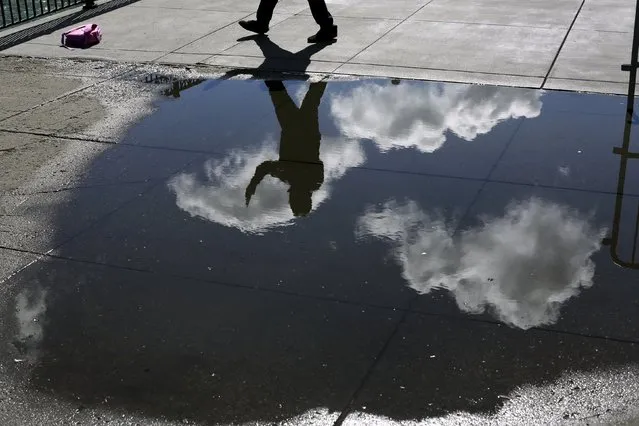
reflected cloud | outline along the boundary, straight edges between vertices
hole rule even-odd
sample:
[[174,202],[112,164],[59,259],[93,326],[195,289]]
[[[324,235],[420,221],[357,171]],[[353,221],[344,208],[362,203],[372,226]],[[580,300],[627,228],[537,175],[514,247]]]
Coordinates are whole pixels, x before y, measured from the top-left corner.
[[42,322],[47,309],[46,302],[47,292],[38,286],[35,290],[26,289],[22,290],[16,298],[15,318],[18,326],[16,339],[14,343],[21,355],[33,362],[37,357],[39,345],[43,337],[43,327]]
[[401,205],[392,200],[377,210],[370,210],[359,219],[356,232],[359,237],[371,236],[388,240],[395,246],[394,254],[403,271],[403,276],[412,288],[423,294],[438,288],[446,289],[452,294],[459,308],[467,313],[478,314],[488,310],[500,320],[512,326],[524,329],[553,323],[558,320],[561,305],[580,291],[591,286],[595,267],[590,257],[600,249],[605,230],[594,228],[587,217],[567,207],[532,197],[527,201],[510,204],[502,217],[484,217],[480,226],[455,234],[455,225],[431,216],[411,201]]
[[310,84],[303,97],[297,104],[292,99],[282,81],[265,81],[281,130],[279,144],[269,140],[257,149],[235,150],[222,160],[209,160],[204,167],[205,175],[203,179],[194,174],[181,174],[172,179],[167,186],[176,194],[178,207],[192,215],[249,233],[261,233],[273,228],[291,224],[295,217],[306,216],[329,198],[331,183],[345,174],[348,169],[363,164],[365,157],[359,141],[322,138],[319,127],[319,107],[327,82],[315,82]]
[[392,85],[369,82],[357,87],[349,92],[333,96],[330,104],[331,112],[338,127],[349,138],[373,140],[381,151],[405,148],[414,148],[426,153],[431,153],[442,147],[446,139],[446,135],[449,131],[466,141],[472,141],[479,135],[488,133],[500,122],[513,118],[533,118],[539,116],[542,107],[541,96],[543,92],[536,90],[485,86],[430,83]]
[[[257,149],[235,150],[221,160],[213,159],[204,163],[204,176],[184,173],[173,178],[169,183],[169,188],[175,193],[178,207],[193,216],[201,218],[248,233],[262,233],[271,229],[292,224],[295,218],[290,206],[287,185],[279,180],[268,176],[263,180],[252,197],[249,206],[246,205],[245,192],[247,185],[251,180],[257,167],[264,162],[279,158],[275,141],[266,141]],[[332,183],[343,176],[349,168],[363,164],[365,157],[359,142],[327,138],[322,138],[320,157],[324,165],[324,183],[312,196],[312,210],[316,209],[329,197]]]
[[437,83],[419,84],[384,84],[367,82],[349,92],[333,95],[330,99],[331,114],[342,134],[341,138],[328,138],[320,136],[318,110],[326,83],[312,83],[289,95],[281,81],[265,81],[282,131],[278,142],[270,138],[257,147],[233,150],[223,159],[213,159],[204,164],[204,174],[184,173],[172,179],[167,186],[175,193],[178,207],[191,215],[250,233],[262,233],[277,227],[291,225],[296,217],[306,215],[317,209],[329,196],[332,184],[350,169],[366,162],[361,139],[372,139],[382,152],[397,148],[415,148],[424,153],[434,152],[443,145],[449,131],[468,141],[488,132],[500,122],[511,118],[539,116],[541,109],[541,91],[481,86],[450,85]]

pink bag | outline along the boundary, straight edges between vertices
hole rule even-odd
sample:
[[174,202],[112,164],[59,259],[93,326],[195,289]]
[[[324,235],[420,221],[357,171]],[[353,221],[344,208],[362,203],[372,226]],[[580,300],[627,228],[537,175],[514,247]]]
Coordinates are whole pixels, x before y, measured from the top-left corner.
[[70,48],[88,48],[101,42],[102,34],[100,27],[96,24],[87,24],[80,27],[78,27],[62,34],[61,41],[62,46]]

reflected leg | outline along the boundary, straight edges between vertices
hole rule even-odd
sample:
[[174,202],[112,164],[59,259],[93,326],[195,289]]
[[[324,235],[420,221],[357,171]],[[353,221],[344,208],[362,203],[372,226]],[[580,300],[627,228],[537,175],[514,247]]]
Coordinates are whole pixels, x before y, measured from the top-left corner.
[[300,117],[302,122],[307,130],[307,138],[305,139],[308,156],[305,160],[309,162],[322,163],[319,157],[320,153],[321,136],[319,122],[319,107],[327,84],[324,80],[320,82],[311,83],[308,91],[300,107]]
[[327,84],[326,81],[317,82],[311,83],[309,89],[306,94],[300,108],[305,115],[313,116],[317,116],[320,103],[325,90]]
[[278,121],[283,132],[286,128],[290,127],[290,124],[295,121],[299,111],[296,104],[294,102],[290,97],[282,81],[264,81],[268,88]]

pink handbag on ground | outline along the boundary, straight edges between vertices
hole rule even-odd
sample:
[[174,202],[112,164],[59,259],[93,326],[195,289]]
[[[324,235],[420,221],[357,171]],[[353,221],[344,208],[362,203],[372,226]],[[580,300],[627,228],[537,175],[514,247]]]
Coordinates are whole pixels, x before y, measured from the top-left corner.
[[62,46],[70,48],[88,48],[101,42],[102,34],[101,28],[96,24],[87,24],[66,32],[62,34],[61,41]]

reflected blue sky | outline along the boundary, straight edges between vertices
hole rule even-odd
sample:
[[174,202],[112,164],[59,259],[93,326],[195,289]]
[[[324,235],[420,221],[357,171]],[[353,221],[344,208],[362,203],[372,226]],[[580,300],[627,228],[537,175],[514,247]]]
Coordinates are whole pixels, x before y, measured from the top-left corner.
[[359,238],[372,237],[390,242],[393,255],[402,269],[402,274],[408,285],[420,294],[427,294],[436,289],[445,289],[451,294],[460,310],[470,314],[479,314],[488,310],[498,319],[509,325],[524,329],[552,324],[558,320],[562,304],[593,284],[595,265],[590,257],[600,249],[606,229],[596,229],[590,222],[591,218],[567,206],[533,197],[525,201],[507,205],[502,217],[483,217],[479,226],[458,231],[456,225],[422,210],[417,203],[411,201],[401,204],[391,200],[379,209],[372,207],[359,219],[356,234]]
[[[369,165],[366,151],[372,149],[383,155],[393,150],[410,150],[412,155],[436,155],[449,138],[472,144],[481,134],[489,137],[490,131],[504,121],[519,118],[535,118],[541,113],[543,91],[512,88],[411,82],[395,85],[389,82],[369,81],[343,87],[336,82],[333,92],[329,89],[322,100],[324,107],[321,119],[327,132],[321,137],[320,156],[324,169],[323,185],[312,194],[312,210],[316,210],[329,199],[333,186],[351,168]],[[174,177],[167,185],[175,193],[177,205],[188,214],[249,233],[262,233],[275,228],[293,224],[295,216],[290,205],[287,184],[278,179],[268,178],[259,186],[248,207],[245,202],[245,190],[259,165],[278,158],[278,151],[281,147],[278,131],[262,122],[271,118],[267,115],[260,118],[260,125],[269,128],[261,141],[232,147],[220,158],[210,159],[204,164],[200,173],[184,173]],[[290,88],[291,95],[299,107],[308,91],[308,84],[299,85]],[[308,136],[298,130],[298,142],[302,150],[314,131],[308,128]],[[272,108],[276,113],[283,108],[274,102]],[[311,173],[310,169],[302,167],[298,174]],[[293,157],[291,161],[304,161]]]

